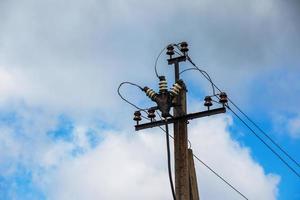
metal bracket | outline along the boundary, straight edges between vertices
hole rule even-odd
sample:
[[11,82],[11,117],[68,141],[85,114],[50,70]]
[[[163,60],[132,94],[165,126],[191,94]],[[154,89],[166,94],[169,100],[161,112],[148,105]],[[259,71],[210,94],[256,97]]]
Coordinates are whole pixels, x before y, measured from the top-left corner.
[[[226,112],[226,108],[222,107],[224,108],[220,108],[204,111],[200,112],[192,113],[185,115],[177,117],[170,118],[167,120],[167,124],[169,124],[173,123],[178,120],[191,120],[196,118],[200,118],[208,116],[217,114],[224,113]],[[137,131],[149,128],[165,125],[166,121],[164,120],[161,120],[157,121],[141,124],[135,126],[135,130]]]

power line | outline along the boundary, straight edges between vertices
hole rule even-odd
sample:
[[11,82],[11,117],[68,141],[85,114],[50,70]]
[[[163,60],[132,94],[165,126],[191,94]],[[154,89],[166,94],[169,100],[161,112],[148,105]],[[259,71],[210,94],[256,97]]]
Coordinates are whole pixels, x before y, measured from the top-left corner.
[[[230,187],[236,192],[240,195],[245,199],[248,200],[248,198],[236,188],[231,184],[227,181],[220,175],[214,170],[203,161],[197,156],[193,153],[193,156],[202,164],[208,169],[212,172],[226,184]],[[160,126],[159,127],[162,131],[166,133],[166,135],[174,140],[174,137],[171,135],[165,130]],[[192,145],[191,143],[188,139],[188,141],[191,147]],[[159,113],[158,115],[160,116]]]
[[[212,172],[220,179],[231,188],[245,199],[248,200],[248,198],[241,192],[231,184],[227,181],[220,175],[214,170],[203,161],[197,156],[193,153],[193,156],[202,164],[208,169]],[[173,136],[166,132],[167,131],[160,127],[162,131],[164,131],[170,138],[174,139]]]
[[247,119],[248,120],[266,137],[278,148],[291,160],[299,167],[300,167],[299,163],[294,159],[276,142],[265,132],[254,122],[251,118],[236,105],[233,101],[228,98],[228,99],[234,107],[236,107],[240,113],[242,113]]
[[[248,198],[241,192],[231,184],[227,181],[220,175],[214,170],[203,161],[197,156],[193,153],[193,156],[202,164],[208,169],[212,172],[220,179],[231,188],[245,199],[248,200]],[[162,127],[158,127],[167,134],[170,138],[174,139],[175,138],[171,135],[165,130]]]
[[167,47],[167,46],[163,48],[158,55],[155,61],[154,70],[155,70],[155,74],[157,77],[158,79],[159,77],[159,75],[157,69],[157,63],[159,58]]
[[[178,44],[170,44],[166,46],[161,50],[156,59],[155,62],[154,68],[156,77],[158,78],[161,76],[158,74],[157,67],[158,60],[164,51],[166,50],[168,46],[176,46],[178,49]],[[175,51],[174,52],[176,53],[180,55],[181,55],[179,52]]]
[[213,85],[211,80],[208,74],[204,71],[200,69],[193,67],[192,68],[188,68],[184,70],[181,71],[180,74],[184,73],[188,71],[195,70],[200,71],[202,73],[203,71],[203,74],[207,74],[208,78],[208,79],[211,83],[213,94],[214,96],[215,94],[215,89],[214,85]]
[[[230,98],[228,98],[229,102],[241,112],[257,129],[261,132],[280,150],[292,161],[298,166],[299,166],[299,163],[288,154],[287,151],[286,151],[267,134],[252,120],[251,120],[249,116],[244,113]],[[299,177],[299,173],[297,173],[295,169],[288,164],[277,152],[266,143],[263,139],[259,137],[257,133],[255,131],[255,135],[257,135],[262,143],[266,145],[285,165],[289,168]],[[208,74],[208,73],[203,70],[202,70],[188,57],[189,62],[195,67],[195,70],[198,70],[212,85],[215,89],[216,88],[220,93],[221,91],[212,80]],[[252,131],[250,132],[254,132],[254,130],[250,128],[250,127],[244,120],[244,125]],[[238,116],[235,112],[236,117],[238,117],[241,121],[242,119]],[[191,70],[191,68],[186,70],[185,71]],[[180,72],[183,73],[183,72],[184,71]],[[230,110],[233,112],[231,109]]]
[[[189,148],[193,147],[192,146],[192,145],[189,139],[188,138]],[[157,114],[162,121],[162,118],[160,114],[156,111]],[[159,128],[165,132],[165,131],[160,125]],[[174,141],[174,137],[173,136],[169,134],[169,135]]]
[[166,137],[167,151],[168,168],[168,172],[170,184],[172,192],[173,199],[176,200],[176,198],[173,182],[172,178],[171,161],[170,150],[169,135],[169,131],[168,126],[167,119],[165,119],[165,128],[166,126],[165,130],[166,134],[165,133]]
[[[165,131],[166,135],[167,152],[168,168],[168,172],[170,184],[172,192],[173,199],[176,200],[176,197],[173,182],[172,178],[171,163],[170,149],[169,136],[170,135],[169,132],[168,126],[167,119],[164,120],[166,120],[166,124],[165,125],[166,129],[164,130],[164,129],[160,127],[163,131]],[[141,108],[137,106],[136,105],[125,98],[124,98],[120,92],[120,89],[122,85],[127,84],[138,87],[139,88],[142,90],[142,86],[141,88],[139,85],[129,82],[122,82],[119,86],[117,92],[118,90],[118,94],[121,98],[123,100],[134,107],[147,113],[146,110]],[[142,115],[141,116],[141,117],[147,120],[151,120],[149,118]],[[160,118],[162,117],[159,114]]]
[[[173,197],[174,200],[176,197],[172,178],[171,163],[170,148],[169,137],[173,137],[169,135],[169,130],[168,123],[171,123],[166,118],[170,116],[169,112],[171,103],[163,104],[166,98],[175,98],[172,95],[180,93],[175,90],[178,83],[177,90],[181,86],[179,82],[179,75],[190,70],[197,70],[211,83],[213,95],[218,97],[215,92],[215,87],[220,93],[220,99],[223,105],[224,112],[226,111],[225,106],[232,111],[235,116],[239,118],[248,129],[267,147],[292,171],[299,177],[300,177],[299,173],[267,143],[236,113],[228,106],[226,93],[224,93],[216,86],[207,72],[199,68],[191,59],[187,54],[188,50],[186,42],[179,43],[180,49],[178,44],[172,44],[163,48],[156,59],[154,68],[156,76],[160,79],[160,93],[158,94],[151,89],[148,88],[144,89],[136,84],[129,82],[125,82],[121,83],[118,89],[118,93],[121,98],[128,103],[139,110],[135,112],[135,116],[134,120],[137,121],[136,130],[140,130],[148,127],[158,126],[163,130],[166,134],[168,169],[169,179]],[[123,97],[120,92],[120,87],[124,84],[129,84],[135,86],[144,91],[151,100],[157,103],[158,107],[151,107],[148,111],[137,106]],[[167,53],[170,57],[168,61],[169,66],[174,64],[175,70],[175,83],[172,89],[169,92],[167,88],[167,83],[164,76],[159,76],[157,69],[157,62],[163,51],[167,49]],[[295,162],[299,168],[299,163],[296,161],[273,140],[240,109],[233,101],[228,98],[230,103],[237,109],[258,129],[278,148],[294,162]],[[176,194],[180,196],[183,195],[188,195],[188,182],[183,179],[179,179],[179,182],[176,181]],[[193,154],[194,157],[233,189],[240,194],[243,198],[248,199],[213,170],[207,165],[201,161],[198,157]],[[184,70],[179,73],[179,62],[185,61],[187,60],[195,67]],[[154,123],[155,114],[154,113],[157,108],[162,112],[163,119],[165,120],[157,121],[161,123]],[[186,175],[187,168],[179,168],[178,171],[176,167],[175,177],[181,177]],[[185,127],[187,130],[187,124],[181,121],[179,129],[175,129],[174,134],[180,134],[180,127]],[[150,120],[151,122],[147,124],[139,124],[141,117]],[[184,162],[183,157],[175,151],[175,158],[181,160],[181,163]],[[180,94],[180,98],[186,103],[186,94],[185,91]],[[205,99],[209,111],[212,113],[209,108],[212,104]],[[175,50],[173,46],[177,47],[183,54],[183,56]],[[174,113],[180,112],[180,108],[174,107]],[[148,114],[148,117],[142,116],[140,110]],[[184,146],[187,141],[187,136],[182,139]],[[175,53],[181,55],[177,57],[171,57]],[[165,124],[166,126],[165,130],[159,126]],[[186,130],[181,133],[187,135],[187,131]],[[209,96],[210,101],[212,101],[211,96]],[[168,108],[163,108],[164,104]],[[226,99],[222,98],[225,94]],[[183,187],[177,188],[178,185]],[[175,145],[176,149],[179,145]],[[183,153],[182,149],[178,149]],[[183,108],[184,112],[186,112]]]
[[194,154],[192,155],[202,164],[214,174],[219,178],[230,187],[236,192],[240,195],[245,199],[248,200],[248,198],[237,189],[231,184],[227,181],[220,175],[210,167],[203,161]]
[[[170,168],[170,156],[169,145],[168,143],[169,137],[173,139],[174,141],[174,137],[173,136],[169,134],[169,132],[167,124],[166,125],[166,130],[164,129],[160,126],[159,127],[166,135],[167,147],[168,165],[169,179],[172,191],[173,199],[174,199],[177,197],[174,198],[174,188],[171,173],[172,175]],[[248,198],[243,194],[240,191],[227,181],[220,175],[210,167],[203,161],[197,156],[194,154],[192,155],[202,164],[208,169],[212,172],[226,184],[236,192],[243,197],[243,198],[248,200]],[[138,108],[138,106],[137,106],[131,102],[130,102],[124,98],[122,98],[122,99],[131,105],[136,108]],[[145,119],[150,121],[150,119],[149,118],[142,115],[140,116]],[[188,141],[191,147],[192,145],[191,143],[188,139]],[[162,117],[161,117],[158,112],[158,116],[162,119]],[[120,86],[119,87],[120,89]]]
[[120,91],[120,88],[125,84],[127,84],[138,87],[138,88],[142,90],[144,89],[140,86],[134,83],[133,83],[126,81],[127,82],[122,82],[118,87],[117,91],[119,96],[120,96],[120,98],[132,106],[139,110],[146,110],[144,109],[139,107],[129,101],[125,98],[123,96]]
[[279,154],[260,137],[246,122],[238,115],[228,106],[226,106],[244,125],[262,142],[262,143],[278,157],[286,166],[300,178],[300,174],[284,160]]

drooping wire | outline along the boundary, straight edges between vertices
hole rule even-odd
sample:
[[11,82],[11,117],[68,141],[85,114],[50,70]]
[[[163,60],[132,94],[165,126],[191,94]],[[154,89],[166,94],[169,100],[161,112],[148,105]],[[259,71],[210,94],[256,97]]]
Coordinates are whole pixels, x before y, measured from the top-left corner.
[[194,154],[193,153],[194,158],[195,158],[208,169],[215,175],[219,178],[231,188],[245,199],[248,200],[248,198],[237,189],[231,184],[227,181],[220,175],[209,166],[203,161]]
[[141,108],[132,103],[125,98],[123,96],[120,91],[120,88],[125,84],[127,84],[135,86],[142,90],[144,89],[140,86],[134,83],[128,82],[122,82],[119,86],[117,90],[118,94],[122,100],[123,100],[132,106],[141,111],[145,111],[146,109]]
[[[176,200],[176,197],[173,182],[172,177],[171,164],[170,147],[169,138],[170,134],[169,133],[167,119],[165,119],[166,121],[165,125],[166,129],[164,130],[166,133],[167,152],[168,166],[168,171],[170,184],[172,192],[173,198],[175,200]],[[141,89],[142,90],[143,88],[136,84],[129,82],[122,82],[119,86],[117,92],[118,90],[118,94],[121,98],[123,100],[134,107],[147,113],[146,110],[147,109],[143,109],[137,106],[123,97],[120,92],[120,90],[121,86],[125,84],[129,84],[137,87]],[[140,116],[143,118],[149,120],[149,118],[142,115]],[[160,127],[162,130],[164,129]]]
[[[213,82],[211,78],[207,72],[199,68],[191,59],[187,53],[186,55],[185,55],[187,59],[194,67],[195,68],[189,68],[184,70],[179,73],[179,75],[187,71],[193,70],[197,70],[210,82],[212,87],[213,95],[215,95],[215,88]],[[180,50],[179,44],[174,44],[175,47],[179,50]],[[183,56],[183,54],[178,52],[178,51],[175,50],[173,51],[181,56]]]
[[300,174],[284,160],[276,151],[261,138],[247,123],[235,112],[228,106],[226,106],[244,125],[263,143],[263,144],[279,158],[292,172],[300,178]]
[[155,61],[155,63],[154,67],[155,73],[157,77],[158,79],[159,77],[159,75],[157,69],[157,65],[159,57],[160,57],[167,47],[167,46],[163,48],[158,55]]
[[210,77],[207,73],[208,72],[206,72],[203,70],[199,69],[195,67],[191,67],[193,68],[188,68],[184,70],[183,70],[179,73],[180,75],[185,72],[187,71],[196,70],[202,73],[203,73],[204,76],[207,76],[208,79],[211,84],[212,89],[213,93],[213,95],[216,95],[215,90],[215,88]]
[[248,120],[266,137],[278,148],[292,161],[299,167],[300,167],[300,165],[296,160],[291,157],[287,151],[286,151],[275,141],[264,131],[254,122],[251,118],[236,105],[233,101],[228,98],[229,102],[241,113],[245,116],[247,120]]
[[200,69],[191,59],[187,54],[187,58],[190,63],[206,78],[211,84],[212,86],[213,93],[215,96],[215,85],[212,80],[208,73],[204,70]]
[[[231,184],[227,181],[220,175],[210,167],[203,161],[197,156],[193,153],[193,156],[202,164],[208,169],[212,172],[226,184],[230,187],[245,199],[248,200],[248,198],[244,195],[237,189]],[[166,133],[166,135],[167,135],[174,140],[174,137],[167,132],[167,131],[160,126],[159,127],[162,131]],[[188,142],[191,149],[192,144],[191,143],[189,139]],[[161,120],[162,120],[162,118],[159,114],[158,111],[157,113]]]
[[[248,198],[241,192],[231,184],[227,181],[220,175],[214,170],[203,161],[197,156],[193,153],[193,156],[202,164],[215,175],[231,188],[245,199],[248,200]],[[166,135],[170,135],[168,136],[174,140],[174,137],[166,132],[167,131],[163,129],[163,128],[159,126],[160,129],[166,133]]]
[[[295,159],[294,160],[290,154],[286,151],[265,132],[244,112],[228,97],[228,101],[241,113],[263,134],[266,137],[283,153],[292,161],[298,166],[299,166],[299,164]],[[221,92],[220,88],[214,83],[210,77],[205,71],[200,69],[191,59],[192,58],[188,57],[188,61],[202,74],[212,85],[214,89],[215,88],[220,92]],[[291,166],[290,165],[286,165],[287,162],[280,157],[279,159],[289,168],[291,168]],[[271,148],[270,150],[274,153],[275,151],[275,155],[279,155],[275,150]],[[265,145],[267,143],[261,138],[261,143],[262,141]],[[246,122],[245,125],[248,128],[250,128],[248,124]],[[293,173],[295,171],[292,167],[293,171],[292,169]],[[300,174],[296,173],[298,177],[298,175]],[[251,132],[254,130],[252,129],[250,130],[252,130]],[[180,72],[183,73],[183,72],[184,71]],[[257,132],[256,135],[258,135]],[[269,146],[270,148],[269,144],[267,147]],[[187,69],[186,71],[188,71]],[[238,115],[237,116],[238,118]]]
[[[231,188],[245,199],[248,200],[248,198],[241,192],[231,184],[227,181],[220,175],[214,170],[203,161],[197,156],[193,153],[193,156],[202,164],[215,175]],[[170,138],[172,138],[174,141],[174,137],[172,135],[168,134]],[[163,130],[166,134],[167,136],[167,132],[163,129],[164,128],[158,127],[162,129],[160,130]],[[190,146],[191,144],[189,140]]]
[[[159,116],[160,120],[163,120],[162,117],[159,113],[159,112],[156,111],[157,115]],[[189,148],[192,148],[192,145],[189,139],[188,140]],[[173,140],[175,138],[173,136],[169,134],[169,138],[170,136]],[[166,132],[160,125],[159,128],[165,132]]]
[[[193,153],[193,156],[202,164],[209,170],[213,173],[226,184],[231,188],[245,199],[247,200],[249,199],[236,188],[231,184],[227,181],[220,175],[214,170],[203,161],[197,156]],[[166,130],[159,126],[160,129],[166,133],[166,135],[167,135],[174,140],[174,137],[167,132]],[[188,139],[188,141],[191,147],[192,145],[191,143]]]
[[[158,79],[160,75],[158,74],[157,67],[158,60],[167,47],[171,45],[172,46],[176,46],[178,49],[178,45],[180,44],[170,44],[166,46],[160,51],[160,52],[157,57],[155,61],[154,70],[155,70],[155,74],[157,77]],[[181,55],[181,54],[174,50],[174,52],[180,55]]]
[[173,199],[176,200],[176,196],[173,182],[172,177],[171,160],[170,149],[169,134],[168,123],[166,118],[165,121],[165,129],[166,135],[165,133],[166,137],[167,151],[168,168],[168,173],[169,177],[170,185],[172,192]]
[[[246,199],[248,199],[242,193],[231,184],[227,181],[220,175],[216,172],[204,162],[198,158],[195,154],[192,155],[202,164],[212,172],[225,183],[229,186],[235,191],[239,194]],[[125,82],[121,83],[118,89],[118,93],[121,98],[128,103],[134,107],[138,109],[140,109],[139,107],[125,99],[120,93],[119,91],[121,86],[122,85],[126,83],[137,86],[137,87],[141,88],[141,87],[133,83],[128,82]],[[166,133],[166,137],[169,137],[173,139],[174,141],[174,137],[173,136],[169,134],[169,130],[168,129],[164,130],[160,125],[159,127],[162,131]],[[149,118],[142,115],[141,116],[141,117],[147,120],[151,120]],[[168,179],[172,182],[171,187],[174,188],[172,179]],[[162,121],[162,118],[158,112],[157,113],[158,115],[161,119]],[[190,147],[192,146],[190,141],[188,140]],[[144,110],[143,108],[142,111],[146,112],[145,108]],[[172,195],[173,193],[173,188],[172,190]],[[165,127],[168,128],[168,126]],[[174,196],[173,197],[174,199]],[[176,196],[175,197],[176,199]]]

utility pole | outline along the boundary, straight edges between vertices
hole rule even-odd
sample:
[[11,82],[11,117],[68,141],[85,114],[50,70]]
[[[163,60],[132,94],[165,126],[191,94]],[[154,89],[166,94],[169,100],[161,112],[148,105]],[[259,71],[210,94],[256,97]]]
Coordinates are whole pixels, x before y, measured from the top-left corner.
[[[181,119],[174,122],[174,140],[175,174],[175,183],[176,199],[190,200],[190,193],[189,174],[188,151],[188,144],[187,125],[187,121],[185,117]],[[174,104],[176,105],[173,110],[173,116],[178,117],[185,116],[187,111],[186,94],[186,88],[184,83],[182,81],[182,88],[179,93],[179,95],[174,98]],[[168,61],[169,66],[174,64],[175,78],[175,82],[180,81],[179,70],[179,63],[186,61],[186,56],[179,56],[181,57],[170,58]],[[170,51],[173,49],[169,46]]]
[[[184,82],[180,78],[180,63],[185,62],[188,58],[187,51],[188,53],[188,45],[185,41],[180,44],[180,51],[184,54],[177,57],[173,57],[174,53],[174,46],[178,47],[178,45],[169,45],[167,48],[167,55],[171,56],[168,60],[168,65],[174,65],[175,77],[175,83],[169,92],[167,88],[167,83],[164,77],[160,75],[160,84],[159,82],[160,90],[158,94],[146,86],[143,90],[151,100],[155,102],[158,106],[152,107],[148,110],[148,117],[152,120],[149,123],[139,124],[141,120],[141,113],[136,110],[134,120],[138,121],[135,127],[136,131],[140,130],[164,125],[173,123],[174,129],[174,140],[175,174],[175,186],[176,200],[199,200],[199,194],[198,189],[192,149],[188,149],[188,127],[187,129],[188,120],[189,120],[227,112],[224,105],[227,103],[227,95],[223,92],[219,94],[218,100],[223,106],[219,108],[211,109],[212,103],[212,96],[206,96],[204,105],[209,109],[205,111],[187,114],[187,103],[186,96],[187,90]],[[161,111],[164,120],[154,120],[155,116],[155,110]],[[173,116],[169,114],[171,108],[173,108]]]

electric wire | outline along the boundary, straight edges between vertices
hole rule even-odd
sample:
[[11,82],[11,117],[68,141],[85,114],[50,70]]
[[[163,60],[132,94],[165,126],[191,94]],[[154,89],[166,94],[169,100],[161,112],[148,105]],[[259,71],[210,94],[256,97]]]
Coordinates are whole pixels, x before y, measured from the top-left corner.
[[[193,156],[202,164],[215,175],[231,188],[245,199],[248,200],[248,198],[241,192],[231,184],[227,181],[220,175],[214,170],[203,161],[197,156],[193,153]],[[174,137],[172,135],[168,134],[170,138],[172,138],[174,141]],[[158,127],[162,129],[167,135],[167,133],[162,127]]]
[[[193,156],[202,164],[215,175],[231,188],[245,199],[248,200],[248,198],[241,192],[231,184],[227,181],[220,175],[214,170],[203,161],[197,156],[193,153]],[[174,140],[174,137],[166,132],[166,130],[159,126],[160,129],[166,133],[166,135],[170,135],[168,136]],[[191,144],[189,140],[190,145],[191,147]]]
[[231,188],[245,199],[248,200],[248,198],[237,189],[231,184],[227,181],[220,175],[209,166],[203,161],[194,154],[193,153],[194,158],[195,158],[208,169],[215,175],[219,178]]
[[159,77],[159,75],[157,69],[157,65],[159,57],[160,57],[167,47],[167,46],[163,48],[158,55],[155,61],[154,70],[155,68],[155,74],[157,77],[158,79]]
[[[198,158],[195,154],[192,155],[202,164],[208,169],[212,172],[225,183],[229,186],[235,191],[243,197],[248,200],[242,193],[231,184],[227,181],[220,175],[216,172],[204,162]],[[142,88],[136,84],[129,82],[124,82],[122,83],[121,83],[118,89],[118,93],[122,100],[123,100],[128,103],[134,107],[138,109],[140,109],[139,107],[134,104],[130,102],[121,95],[119,91],[120,87],[124,84],[127,83],[131,85],[134,85],[140,88]],[[166,138],[172,138],[174,141],[174,137],[173,136],[169,134],[167,123],[166,124],[166,130],[164,129],[160,126],[158,127],[166,134]],[[167,171],[169,171],[169,175],[170,185],[172,190],[172,194],[174,199],[175,200],[176,196],[174,197],[175,191],[174,193],[174,188],[171,174],[172,174],[170,170]],[[168,166],[170,166],[171,166],[170,161],[170,151],[168,150],[167,155],[168,153]],[[147,120],[151,120],[149,118],[142,115],[141,116],[141,117]],[[162,118],[160,114],[156,111],[156,112],[162,121]],[[191,142],[188,140],[190,147],[192,146]],[[144,111],[147,113],[144,108],[142,111]],[[169,149],[170,148],[168,146],[167,149]],[[169,170],[170,167],[168,167]],[[168,143],[169,145],[169,142],[167,142]],[[166,140],[168,141],[168,139]]]
[[[228,106],[225,106],[252,132],[266,147],[267,147],[293,172],[300,178],[299,173],[290,166],[281,156],[262,139],[244,120]],[[299,167],[299,163],[295,160],[277,143],[267,134],[244,112],[228,97],[228,101],[241,113],[261,132],[279,149],[291,160]],[[221,91],[214,83],[207,72],[201,69],[193,62],[189,56],[187,56],[187,60],[195,67],[193,68],[189,68],[184,70],[179,73],[181,74],[190,70],[197,70],[211,83],[213,91],[214,96],[216,96],[215,91],[215,87],[220,93]],[[247,199],[241,192],[234,187],[221,176],[218,174],[211,168],[195,155],[193,154],[194,157],[207,168],[212,172],[225,183],[244,198]],[[146,109],[141,108],[132,103],[123,97],[120,92],[120,89],[123,84],[129,84],[137,87],[142,90],[143,88],[136,84],[129,82],[124,82],[119,85],[118,89],[118,93],[121,98],[126,102],[139,110],[146,112]],[[170,159],[169,143],[169,139],[167,139],[168,157],[169,178],[172,190],[173,198],[176,198],[171,174]],[[166,47],[162,49],[155,62],[155,73],[158,78],[159,76],[157,70],[157,63],[159,58],[163,52],[166,48]],[[168,125],[166,122],[166,130],[159,126],[160,129],[166,133],[166,138],[170,137],[173,139],[175,138],[169,134]],[[149,118],[142,116],[145,119],[150,120]],[[178,54],[180,53],[174,51]],[[190,140],[189,143],[191,145]]]
[[[245,199],[248,200],[248,198],[237,189],[214,170],[204,162],[197,156],[193,153],[193,156],[202,164],[208,169],[215,175],[219,178],[231,188]],[[168,161],[169,177],[172,190],[173,197],[175,200],[174,196],[175,192],[173,193],[174,188],[171,174],[170,161],[170,151],[169,142],[169,138],[170,136],[173,140],[175,138],[173,137],[169,134],[167,120],[166,122],[166,129],[164,130],[162,129],[166,134],[168,157]]]
[[[192,60],[186,52],[186,55],[185,55],[188,61],[200,72],[201,72],[204,77],[212,84],[213,94],[215,95],[214,83],[213,82],[210,76],[206,71],[199,68]],[[179,73],[181,74],[185,71],[188,71],[194,69],[192,68],[188,68],[190,69],[186,69]],[[174,44],[175,48],[176,46],[178,50],[180,50],[179,44]],[[184,56],[184,54],[181,54],[176,51],[174,51],[178,54],[182,56]]]
[[[228,101],[240,112],[263,134],[266,137],[283,153],[292,161],[298,166],[299,166],[299,164],[295,159],[294,160],[290,154],[286,151],[277,143],[265,132],[244,112],[228,97]],[[207,79],[212,85],[215,88],[220,92],[222,92],[212,80],[208,74],[203,70],[202,70],[192,61],[190,57],[188,57],[188,61]],[[289,165],[275,150],[268,145],[267,144],[261,137],[260,140],[260,141],[264,143],[282,162],[289,168],[290,168],[293,172],[297,171]],[[246,123],[243,124],[247,126],[247,128],[250,128],[250,126]],[[296,174],[299,178],[299,174],[296,172]],[[258,137],[258,135],[255,131],[255,135],[257,135]],[[251,132],[255,130],[251,129]],[[237,117],[241,118],[237,115]]]
[[[164,131],[165,131],[166,135],[167,151],[168,169],[169,179],[172,192],[173,199],[176,200],[176,197],[173,182],[172,177],[171,164],[170,147],[169,138],[170,134],[169,133],[167,119],[165,119],[166,121],[165,125],[166,129],[164,130],[161,126],[160,128]],[[123,97],[120,92],[120,90],[121,86],[125,84],[129,84],[137,87],[141,89],[143,88],[138,85],[130,82],[122,82],[119,86],[117,91],[122,100],[123,100],[126,102],[139,110],[145,111],[147,113],[145,110],[137,106]],[[142,115],[140,116],[145,119],[150,120],[149,118]],[[159,116],[161,117],[160,114]]]
[[[203,161],[197,156],[193,153],[193,156],[202,164],[208,169],[212,172],[226,184],[231,188],[245,199],[248,200],[248,198],[237,189],[231,184],[227,181],[220,175],[210,167]],[[167,132],[165,132],[167,131],[160,126],[159,127],[160,129],[166,133],[166,135],[167,135],[174,140],[174,137]],[[189,139],[188,141],[191,148],[192,145]],[[158,112],[156,113],[160,116]],[[162,119],[161,116],[160,118]]]
[[167,151],[168,168],[168,173],[169,177],[170,185],[172,192],[173,199],[176,200],[176,198],[174,186],[172,178],[171,160],[170,150],[169,133],[167,118],[165,118],[165,129],[166,135],[165,133],[166,137]]
[[215,90],[215,88],[212,81],[210,77],[207,73],[208,72],[206,72],[203,70],[199,69],[195,67],[191,67],[193,68],[188,68],[184,70],[183,70],[179,73],[180,75],[185,72],[193,70],[201,71],[199,72],[203,73],[203,75],[208,77],[208,79],[211,84],[212,89],[213,93],[213,95],[216,95]]
[[[200,73],[211,83],[213,91],[214,96],[215,94],[215,87],[217,88],[215,84],[213,82],[210,76],[206,71],[199,68],[191,59],[187,54],[187,59]],[[219,91],[221,92],[220,89]]]
[[[155,74],[157,77],[158,79],[159,77],[159,75],[157,70],[157,66],[158,60],[167,47],[170,45],[176,46],[178,49],[178,44],[170,44],[166,46],[160,51],[160,52],[157,57],[155,61],[154,70],[155,70]],[[179,55],[182,55],[180,53],[175,50],[173,51]]]
[[235,112],[228,106],[226,106],[244,125],[263,143],[263,144],[279,158],[292,172],[300,178],[300,174],[284,160],[277,152],[262,139],[248,124]]
[[[160,116],[159,112],[156,111],[157,115],[159,116],[160,120],[163,120],[161,114]],[[188,138],[189,149],[190,148],[192,148],[192,144]],[[160,125],[159,128],[165,132],[165,131]],[[169,136],[173,139],[175,138],[173,136],[169,134]]]
[[300,165],[296,160],[291,157],[287,151],[286,151],[275,141],[264,131],[254,122],[251,118],[236,105],[233,101],[228,98],[228,99],[233,106],[241,113],[245,116],[247,120],[248,120],[266,137],[279,149],[292,161],[299,167],[300,167]]
[[138,87],[138,88],[142,90],[144,89],[140,86],[134,83],[133,83],[126,81],[127,82],[122,82],[119,86],[117,90],[118,94],[122,100],[123,100],[134,107],[139,110],[143,110],[145,111],[146,109],[141,108],[132,103],[125,98],[123,96],[120,91],[120,88],[125,84],[127,84]]
[[[215,96],[215,90],[213,82],[209,74],[205,71],[199,68],[191,59],[187,53],[186,55],[185,55],[187,59],[194,67],[195,68],[189,68],[184,70],[179,73],[179,75],[187,71],[192,70],[197,70],[210,82],[212,86],[213,93]],[[179,44],[174,44],[175,47],[179,50],[180,50]],[[182,56],[184,56],[184,54],[181,54],[179,53],[175,50],[176,53]]]

